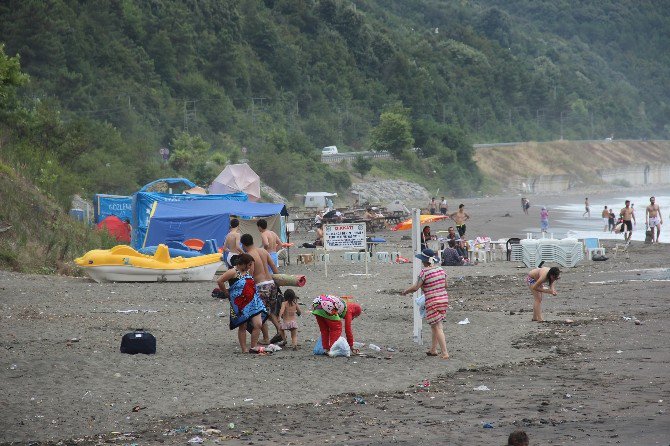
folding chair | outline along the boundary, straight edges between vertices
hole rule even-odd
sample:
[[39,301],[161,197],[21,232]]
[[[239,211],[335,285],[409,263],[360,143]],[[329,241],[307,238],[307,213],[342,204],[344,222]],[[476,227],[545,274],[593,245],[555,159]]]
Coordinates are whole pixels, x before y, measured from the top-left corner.
[[587,256],[588,260],[592,260],[593,253],[605,256],[605,248],[601,246],[598,238],[584,238],[584,246]]

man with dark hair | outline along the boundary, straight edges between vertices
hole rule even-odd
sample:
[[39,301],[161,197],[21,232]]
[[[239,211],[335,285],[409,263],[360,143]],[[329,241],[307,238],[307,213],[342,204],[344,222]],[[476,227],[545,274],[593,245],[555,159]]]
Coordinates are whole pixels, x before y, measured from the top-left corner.
[[451,214],[449,217],[454,220],[455,225],[458,232],[461,238],[465,235],[466,227],[465,222],[471,217],[464,211],[464,204],[461,203],[457,212]]
[[623,220],[623,228],[624,238],[627,243],[631,239],[633,230],[633,222],[636,222],[634,211],[631,206],[630,200],[625,200],[625,207],[621,209],[620,214]]
[[239,227],[239,221],[236,217],[230,220],[230,228],[223,245],[223,258],[229,268],[234,267],[234,261],[233,257],[243,253],[241,246],[240,239],[241,235]]
[[446,198],[443,196],[441,197],[440,206],[440,213],[443,215],[447,215],[448,210],[448,206]]
[[458,234],[453,226],[448,227],[448,232],[447,239],[455,241],[455,248],[459,255],[463,257],[464,259],[468,259],[468,253],[466,245],[466,241],[462,240]]
[[[243,250],[254,258],[254,266],[252,275],[256,285],[256,289],[268,312],[269,319],[280,334],[280,328],[277,316],[281,305],[277,298],[277,287],[273,279],[271,273],[278,273],[275,263],[265,249],[255,247],[253,237],[249,234],[243,234],[240,239]],[[262,330],[263,336],[263,341],[258,343],[265,344],[270,343],[267,325],[263,324]]]
[[278,265],[278,256],[277,251],[284,245],[279,237],[274,231],[267,229],[268,225],[266,219],[261,219],[257,221],[257,226],[260,233],[261,234],[262,246],[268,253],[276,265]]
[[516,430],[510,434],[508,438],[508,442],[507,446],[529,446],[529,439],[527,434],[522,430]]
[[655,197],[651,196],[650,199],[650,204],[646,208],[645,214],[646,224],[651,232],[651,243],[659,243],[660,233],[663,222],[662,215],[660,210],[660,206],[655,202]]

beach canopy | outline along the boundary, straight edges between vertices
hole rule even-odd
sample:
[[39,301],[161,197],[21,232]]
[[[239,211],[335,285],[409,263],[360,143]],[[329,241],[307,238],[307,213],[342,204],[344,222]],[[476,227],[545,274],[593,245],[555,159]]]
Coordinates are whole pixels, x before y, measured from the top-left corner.
[[186,189],[195,187],[196,184],[185,178],[164,178],[158,179],[147,184],[142,187],[139,192],[152,192],[171,193],[180,193]]
[[215,178],[209,188],[210,193],[215,194],[228,194],[238,192],[243,192],[248,195],[249,201],[257,202],[261,197],[260,186],[260,178],[251,168],[247,163],[241,164],[233,164],[226,166],[224,170]]
[[268,217],[283,215],[288,215],[284,204],[258,203],[229,200],[200,200],[174,202],[170,201],[155,202],[152,208],[151,214],[146,231],[146,235],[142,243],[142,247],[155,245],[173,240],[182,241],[191,238],[196,238],[201,240],[216,239],[219,244],[225,239],[229,229],[230,216],[235,215],[243,218]]
[[[420,224],[422,225],[449,218],[445,215],[420,215]],[[408,230],[412,228],[412,219],[410,218],[404,221],[403,221],[392,228],[391,227],[391,231]]]

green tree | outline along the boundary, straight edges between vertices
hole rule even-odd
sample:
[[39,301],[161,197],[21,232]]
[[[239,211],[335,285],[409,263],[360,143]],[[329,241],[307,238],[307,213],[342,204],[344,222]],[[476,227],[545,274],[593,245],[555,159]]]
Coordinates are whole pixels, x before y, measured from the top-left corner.
[[186,132],[183,132],[176,137],[171,142],[172,151],[170,157],[170,164],[177,172],[185,174],[192,173],[196,166],[200,165],[205,162],[207,154],[210,148],[210,144],[203,139],[200,135],[193,136]]
[[386,112],[381,115],[379,124],[371,130],[370,135],[371,142],[369,147],[375,151],[387,151],[392,154],[395,158],[399,159],[403,152],[412,148],[414,141],[411,131],[411,124],[408,118],[399,113],[391,112]]
[[359,173],[363,178],[372,168],[372,164],[369,158],[364,157],[359,155],[357,156],[352,165],[355,171]]
[[4,114],[13,110],[17,106],[16,97],[16,89],[28,82],[28,76],[21,72],[20,64],[18,56],[10,57],[5,54],[4,44],[0,44],[0,113]]

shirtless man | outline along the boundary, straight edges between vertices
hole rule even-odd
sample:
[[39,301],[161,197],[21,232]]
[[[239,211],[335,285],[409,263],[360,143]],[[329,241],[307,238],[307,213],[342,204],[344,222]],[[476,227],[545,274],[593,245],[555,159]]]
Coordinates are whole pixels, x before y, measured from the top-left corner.
[[[652,237],[652,243],[656,242],[657,243],[659,242],[661,226],[663,223],[662,216],[659,205],[655,203],[655,197],[651,196],[650,199],[650,204],[646,208],[646,223],[651,231]],[[656,231],[653,229],[656,228]]]
[[229,232],[226,237],[223,247],[223,257],[229,269],[234,266],[231,260],[233,256],[238,255],[243,253],[240,242],[241,234],[239,227],[239,219],[233,218],[230,222],[230,228]]
[[264,219],[260,219],[257,223],[258,230],[261,234],[262,243],[262,247],[266,250],[272,259],[276,266],[278,264],[278,256],[277,251],[283,247],[283,243],[277,234],[273,231],[267,229],[267,221]]
[[624,227],[623,228],[624,238],[627,243],[632,236],[633,226],[632,222],[636,222],[634,211],[629,204],[631,204],[630,200],[625,200],[625,207],[621,209],[620,214],[623,220]]
[[[555,288],[556,282],[560,277],[560,269],[557,267],[539,267],[531,270],[526,277],[526,282],[534,298],[533,307],[533,316],[532,321],[543,322],[541,307],[542,301],[542,292],[556,296],[557,292]],[[545,284],[550,286],[546,287],[545,288]]]
[[436,198],[434,197],[432,197],[431,201],[430,201],[428,206],[429,208],[429,213],[430,215],[434,215],[436,212],[437,205]]
[[466,227],[465,223],[470,217],[464,210],[464,204],[459,204],[459,210],[449,216],[452,220],[453,219],[457,230],[461,238],[465,237],[464,236],[466,231]]
[[587,197],[586,199],[585,197],[585,211],[583,215],[583,217],[587,216],[588,215],[589,220],[591,216],[590,211],[590,205]]
[[[243,250],[254,258],[253,278],[256,285],[256,289],[268,312],[269,318],[277,330],[277,334],[281,332],[277,316],[281,302],[277,303],[277,287],[271,275],[273,273],[277,273],[276,265],[266,250],[262,248],[258,248],[254,246],[253,236],[249,234],[243,234],[240,238]],[[267,325],[263,324],[262,330],[263,340],[260,344],[268,344],[270,341],[268,333]]]

